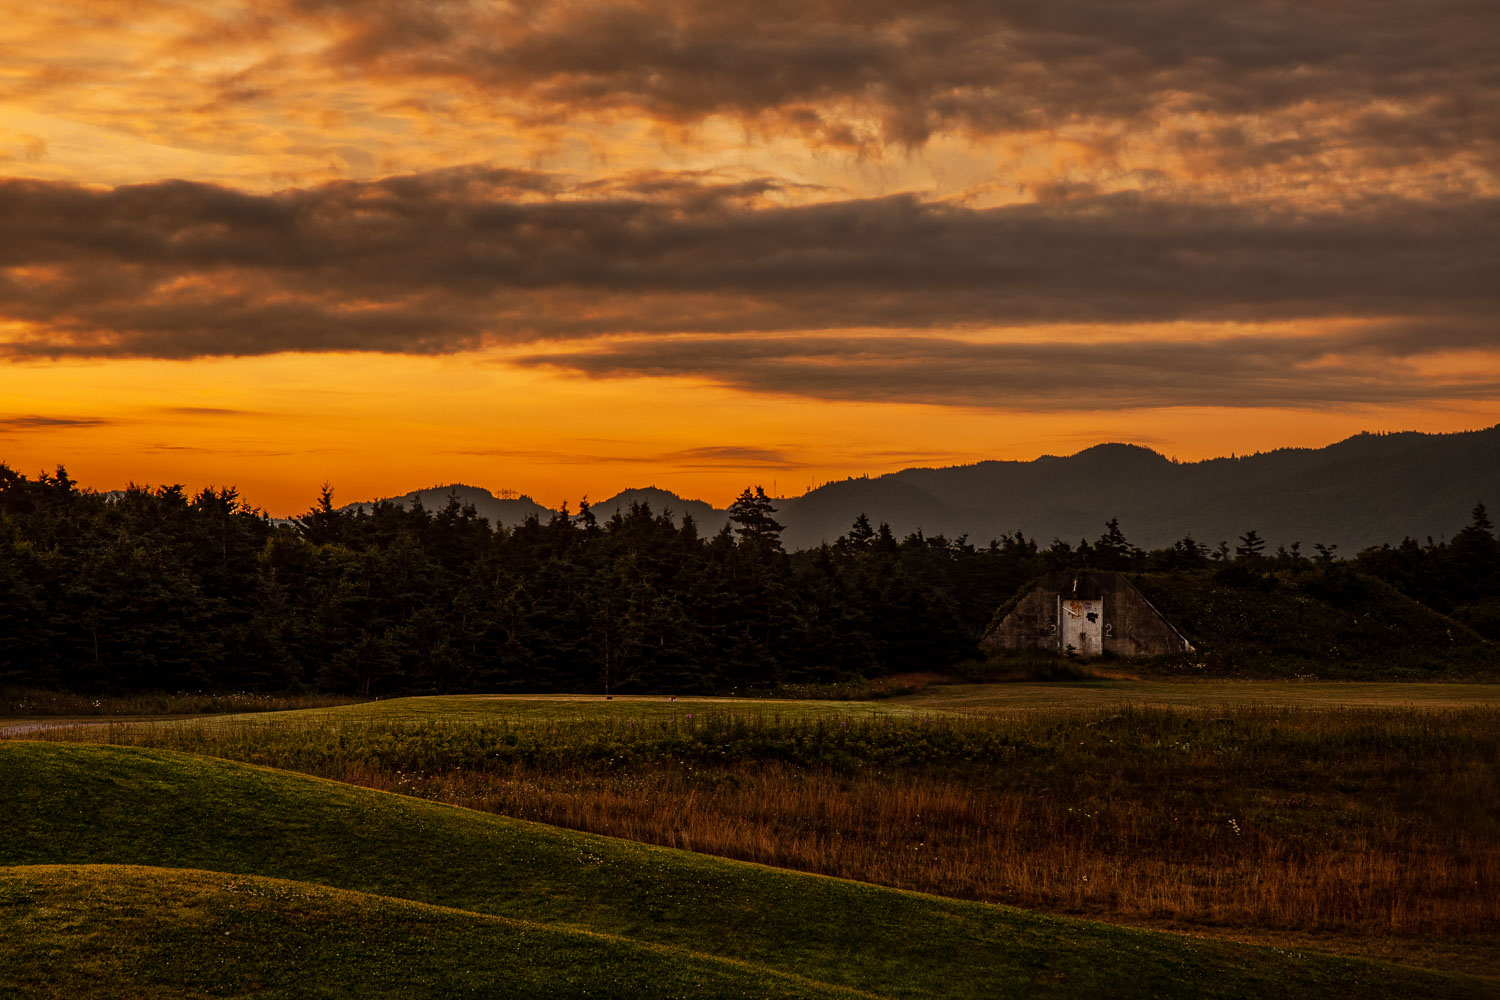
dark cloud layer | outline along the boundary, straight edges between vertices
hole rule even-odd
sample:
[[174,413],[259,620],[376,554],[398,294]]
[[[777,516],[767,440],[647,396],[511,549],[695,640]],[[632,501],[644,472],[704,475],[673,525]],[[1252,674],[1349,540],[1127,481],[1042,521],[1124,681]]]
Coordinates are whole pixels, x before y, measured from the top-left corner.
[[[105,189],[38,181],[0,180],[0,318],[35,324],[40,333],[0,344],[10,356],[137,356],[171,358],[339,350],[428,353],[606,335],[717,334],[706,340],[669,338],[579,355],[538,352],[543,360],[588,371],[706,373],[745,385],[839,397],[958,398],[994,405],[1020,393],[1044,406],[1054,373],[1074,364],[1091,374],[1074,385],[1128,383],[1130,400],[1173,394],[1181,378],[1196,378],[1199,396],[1221,391],[1263,401],[1433,398],[1432,383],[1385,377],[1363,382],[1360,364],[1301,370],[1319,360],[1350,353],[1392,359],[1450,349],[1493,349],[1500,302],[1500,200],[1436,201],[1366,198],[1326,212],[1166,201],[1121,194],[979,210],[902,195],[788,207],[774,202],[774,181],[716,183],[704,176],[655,176],[578,189],[545,173],[472,169],[328,185],[264,195],[178,181]],[[1146,324],[1183,321],[1282,323],[1288,337],[1090,347],[1068,344],[977,348],[953,339],[872,337],[868,331],[1040,326],[1059,323]],[[832,331],[839,337],[800,341],[724,335]],[[1311,335],[1350,319],[1362,322],[1357,336]]]
[[1447,203],[1376,200],[1325,213],[1150,201],[1125,195],[975,210],[904,195],[784,208],[745,198],[739,186],[696,185],[651,198],[617,191],[598,198],[533,197],[560,185],[547,175],[471,169],[255,195],[204,184],[167,182],[103,190],[37,181],[0,180],[0,317],[44,324],[49,335],[5,345],[12,354],[182,357],[329,350],[445,352],[487,343],[624,332],[719,332],[1185,320],[1267,320],[1384,316],[1492,319],[1500,296],[1500,200]]
[[1500,33],[1500,9],[1488,0],[1325,0],[1301,4],[1275,0],[935,0],[769,0],[751,5],[698,2],[527,2],[294,0],[286,11],[334,35],[322,58],[348,71],[393,79],[442,81],[446,86],[515,98],[540,120],[593,112],[624,112],[689,123],[717,113],[794,129],[836,144],[919,143],[935,132],[956,130],[985,134],[1059,128],[1085,122],[1130,127],[1161,114],[1204,114],[1227,119],[1288,114],[1293,121],[1339,114],[1348,118],[1287,147],[1286,139],[1188,129],[1183,142],[1221,146],[1227,156],[1276,157],[1363,146],[1397,158],[1468,152],[1493,160],[1500,136],[1500,64],[1493,56]]
[[759,467],[780,469],[800,465],[799,461],[782,449],[751,446],[705,446],[664,452],[646,453],[636,450],[618,452],[582,453],[575,451],[538,450],[507,447],[459,451],[454,454],[521,459],[536,462],[573,465],[584,464],[633,464],[671,467],[687,471],[755,468]]
[[[698,339],[611,344],[581,353],[532,355],[520,363],[558,368],[593,377],[705,376],[738,389],[838,400],[891,401],[1030,410],[1103,410],[1184,406],[1297,407],[1493,399],[1500,394],[1500,374],[1495,371],[1456,378],[1425,378],[1379,354],[1367,353],[1371,338],[1289,338],[1247,337],[1205,342],[1055,342],[1036,344],[981,344],[942,338],[759,338],[749,341]],[[1443,342],[1413,340],[1402,346],[1408,355],[1441,348]]]
[[108,425],[113,422],[104,418],[86,417],[63,417],[39,415],[0,416],[0,433],[5,432],[73,427],[95,427]]
[[258,411],[230,408],[189,405],[181,406],[165,406],[156,408],[157,412],[170,416],[193,417],[234,417],[257,416],[261,415]]

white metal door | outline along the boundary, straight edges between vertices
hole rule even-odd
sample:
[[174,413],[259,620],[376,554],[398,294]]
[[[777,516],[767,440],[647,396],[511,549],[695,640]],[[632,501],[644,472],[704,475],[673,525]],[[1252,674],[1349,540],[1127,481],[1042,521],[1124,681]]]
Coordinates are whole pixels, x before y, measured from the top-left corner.
[[1076,655],[1086,658],[1100,655],[1103,651],[1102,642],[1103,600],[1081,600],[1064,598],[1061,602],[1063,611],[1060,616],[1061,650],[1066,653],[1070,645]]

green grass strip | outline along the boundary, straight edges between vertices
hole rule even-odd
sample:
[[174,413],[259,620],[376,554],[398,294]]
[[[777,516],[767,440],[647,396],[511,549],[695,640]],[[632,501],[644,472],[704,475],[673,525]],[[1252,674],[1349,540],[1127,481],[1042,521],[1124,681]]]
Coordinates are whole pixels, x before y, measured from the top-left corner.
[[793,997],[814,1000],[867,997],[871,994],[813,984],[757,967],[665,947],[298,882],[219,873],[132,866],[35,866],[0,869],[0,990],[37,998],[150,998],[216,996],[367,998],[456,997],[538,998],[639,996],[701,998]]

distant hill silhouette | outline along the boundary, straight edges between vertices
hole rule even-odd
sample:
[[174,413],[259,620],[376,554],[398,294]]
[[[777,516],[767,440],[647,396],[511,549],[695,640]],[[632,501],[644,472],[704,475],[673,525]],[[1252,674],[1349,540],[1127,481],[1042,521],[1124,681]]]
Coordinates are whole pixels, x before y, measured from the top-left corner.
[[989,461],[961,467],[905,470],[876,478],[835,483],[781,504],[788,547],[804,547],[837,537],[861,509],[874,521],[888,521],[899,536],[921,527],[926,533],[967,534],[977,543],[1018,530],[1047,544],[1055,536],[1071,542],[1100,536],[1105,520],[1117,516],[1129,540],[1144,548],[1164,547],[1188,533],[1210,546],[1254,528],[1273,546],[1300,541],[1309,551],[1313,542],[1336,543],[1344,553],[1404,538],[1450,537],[1464,525],[1476,500],[1500,505],[1500,427],[1454,434],[1361,434],[1322,449],[1283,449],[1246,456],[1177,464],[1148,448],[1106,443],[1065,458],[1046,456],[1030,462]]
[[626,490],[607,499],[593,504],[593,512],[602,521],[611,517],[617,511],[628,512],[633,503],[645,503],[656,513],[670,511],[679,525],[683,514],[689,514],[696,520],[700,535],[710,535],[719,531],[727,521],[727,511],[717,509],[707,502],[685,499],[670,491],[653,487]]
[[[463,484],[432,487],[385,499],[404,507],[419,498],[423,506],[430,511],[437,511],[446,506],[450,496],[456,496],[461,504],[473,504],[478,515],[491,523],[509,528],[520,524],[528,517],[534,515],[545,521],[553,512],[524,494],[497,497],[487,489]],[[373,504],[373,500],[347,505],[341,509],[355,509],[368,510]]]
[[[1255,528],[1271,547],[1300,541],[1309,553],[1314,542],[1337,544],[1341,555],[1404,538],[1451,537],[1465,524],[1476,500],[1500,508],[1500,427],[1450,434],[1361,434],[1321,449],[1292,448],[1197,462],[1174,462],[1150,449],[1130,444],[1100,444],[1068,457],[1044,456],[1032,461],[987,461],[965,466],[914,469],[827,484],[799,497],[776,499],[778,519],[788,527],[782,538],[790,550],[835,540],[862,511],[873,523],[888,522],[899,537],[919,529],[928,534],[967,535],[976,545],[1018,530],[1046,545],[1056,536],[1072,543],[1100,536],[1106,520],[1117,516],[1130,542],[1144,548],[1163,548],[1187,534],[1211,546]],[[492,522],[511,526],[532,512],[545,519],[552,512],[526,497],[499,500],[485,490],[460,485],[418,491],[427,507],[442,507],[451,489]],[[601,520],[634,501],[693,515],[706,535],[724,524],[724,510],[653,487],[626,491],[594,505]]]

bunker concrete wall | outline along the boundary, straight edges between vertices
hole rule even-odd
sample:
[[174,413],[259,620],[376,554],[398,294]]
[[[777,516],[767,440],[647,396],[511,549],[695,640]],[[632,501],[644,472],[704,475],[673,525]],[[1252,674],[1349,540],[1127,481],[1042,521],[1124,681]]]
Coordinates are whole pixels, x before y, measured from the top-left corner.
[[1192,648],[1122,574],[1101,572],[1061,572],[1048,574],[1039,580],[1020,598],[999,623],[981,642],[983,648],[991,650],[1041,648],[1062,651],[1059,635],[1059,599],[1103,600],[1104,651],[1124,657],[1145,657],[1188,651]]
[[1037,586],[1027,592],[998,625],[981,643],[987,649],[1059,648],[1058,624],[1057,620],[1058,596],[1055,591],[1049,593]]

